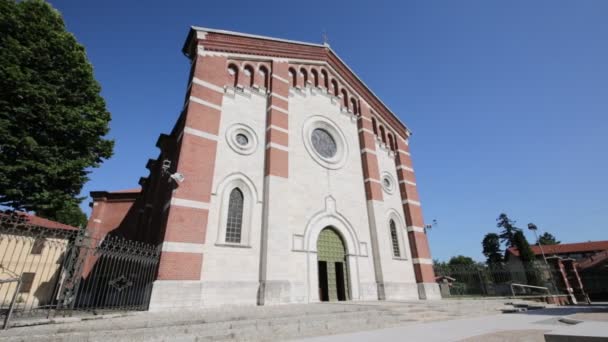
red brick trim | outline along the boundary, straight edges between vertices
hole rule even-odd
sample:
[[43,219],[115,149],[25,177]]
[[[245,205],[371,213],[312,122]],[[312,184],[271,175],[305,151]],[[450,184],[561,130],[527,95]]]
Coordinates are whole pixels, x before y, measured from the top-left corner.
[[[212,51],[285,58],[304,59],[326,62],[331,68],[336,71],[355,92],[375,108],[377,113],[402,137],[407,138],[408,130],[396,117],[362,82],[340,59],[332,50],[324,46],[306,45],[289,42],[242,36],[232,34],[213,32],[207,32],[202,40],[197,38],[196,32],[192,31],[185,45],[187,54],[194,55],[198,45],[203,46],[205,51]],[[279,76],[285,79],[289,79],[286,73]]]
[[[285,150],[289,144],[288,127],[288,110],[289,102],[284,100],[289,97],[289,85],[281,80],[289,80],[288,70],[289,66],[287,63],[281,63],[273,62],[272,67],[271,96],[268,97],[267,121],[266,130],[266,140],[265,175],[271,175],[281,177],[288,178],[289,160],[289,153]],[[283,131],[275,129],[275,126],[283,130]],[[281,145],[284,149],[280,149]]]
[[410,241],[411,247],[412,257],[422,259],[431,259],[430,248],[429,250],[428,241],[426,235],[427,234],[423,232],[411,231],[407,233]]
[[286,178],[288,178],[288,152],[283,150],[278,149],[271,146],[266,149],[266,156],[265,175],[271,175]]
[[382,187],[379,182],[375,182],[371,181],[372,182],[365,182],[365,186],[366,196],[367,200],[373,200],[382,201],[383,199]]
[[274,126],[282,128],[286,130],[288,130],[288,115],[280,111],[273,108],[269,108],[267,112],[267,127]]
[[171,229],[166,230],[164,241],[169,242],[204,243],[205,243],[208,218],[208,210],[204,209],[184,207],[172,205],[169,210],[169,220],[171,223]]
[[435,276],[433,268],[433,265],[427,264],[414,264],[414,270],[417,282],[418,283],[435,283]]
[[272,143],[281,145],[287,147],[288,145],[288,135],[285,131],[280,131],[272,127],[268,127],[270,128],[266,131],[266,139],[267,143]]
[[[191,86],[187,94],[188,100],[183,127],[184,133],[178,142],[177,155],[172,162],[176,165],[174,170],[184,175],[185,179],[172,193],[170,201],[176,200],[188,206],[172,204],[169,210],[164,231],[163,242],[205,243],[206,237],[208,210],[198,205],[210,202],[217,150],[217,142],[213,137],[219,133],[221,114],[220,110],[223,96],[220,92],[204,87],[192,82],[192,77],[216,87],[223,87],[227,80],[227,58],[219,56],[196,56],[190,81]],[[202,254],[179,252],[162,252],[159,264],[158,280],[201,280]]]
[[195,253],[169,252],[162,252],[160,258],[157,280],[201,280],[201,270],[203,258],[203,254]]

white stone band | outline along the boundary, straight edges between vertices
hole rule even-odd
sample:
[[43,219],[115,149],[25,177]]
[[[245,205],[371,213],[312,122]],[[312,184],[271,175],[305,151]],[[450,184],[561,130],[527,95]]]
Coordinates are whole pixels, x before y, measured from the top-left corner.
[[192,96],[189,97],[190,101],[206,106],[217,110],[219,111],[223,110],[220,108],[222,107],[217,105],[206,101],[196,97]]
[[207,139],[216,141],[218,140],[218,136],[213,134],[202,131],[186,126],[184,129],[184,133]]
[[361,150],[361,154],[367,153],[374,154],[375,156],[376,152],[376,151],[366,148],[365,148]]
[[193,77],[192,82],[196,84],[207,88],[223,94],[224,93],[224,89],[221,87],[210,83],[200,79]]
[[193,208],[200,209],[209,209],[209,203],[207,202],[197,201],[178,198],[173,197],[170,202],[171,206],[177,206]]
[[191,253],[203,254],[204,245],[196,243],[174,242],[164,241],[161,248],[162,252],[168,252]]
[[274,92],[273,92],[270,94],[274,97],[278,97],[276,98],[283,100],[287,102],[289,102],[289,99],[278,94]]
[[399,183],[402,184],[406,184],[414,186],[416,186],[416,183],[414,182],[412,182],[408,180],[400,180]]
[[397,168],[397,170],[401,170],[402,169],[408,171],[413,172],[415,171],[411,168],[403,165],[399,165]]
[[428,258],[413,258],[412,261],[415,264],[424,264],[433,265],[433,260]]
[[422,227],[414,226],[408,226],[407,229],[408,232],[417,232],[424,233],[425,231],[426,230]]
[[288,84],[290,83],[289,80],[287,80],[273,73],[272,76],[272,77],[277,79],[278,80]]
[[267,111],[270,111],[270,109],[274,109],[280,112],[287,114],[288,114],[290,113],[286,110],[277,106],[273,105],[272,105],[267,108]]
[[271,125],[265,130],[269,131],[268,130],[272,129],[285,133],[289,133],[289,131],[288,130],[278,126],[275,125]]
[[266,149],[270,148],[274,148],[285,151],[289,151],[288,147],[286,146],[271,142],[266,145]]
[[404,200],[403,199],[402,204],[408,204],[416,206],[421,206],[421,203],[417,201],[409,200]]

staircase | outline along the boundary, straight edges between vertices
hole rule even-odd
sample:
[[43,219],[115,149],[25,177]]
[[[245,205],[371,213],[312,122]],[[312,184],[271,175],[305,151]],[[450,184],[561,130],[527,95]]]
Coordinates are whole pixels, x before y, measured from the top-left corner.
[[501,309],[502,313],[524,313],[528,311],[545,309],[548,305],[536,302],[524,301],[517,302],[509,302],[505,303],[505,307]]
[[440,301],[380,302],[353,302],[253,307],[240,307],[156,313],[145,312],[132,314],[122,317],[105,318],[67,323],[42,325],[8,329],[0,334],[0,341],[101,341],[105,342],[122,341],[214,341],[229,340],[252,341],[270,341],[370,330],[432,321],[456,319],[498,314],[505,305],[506,300],[444,300]]

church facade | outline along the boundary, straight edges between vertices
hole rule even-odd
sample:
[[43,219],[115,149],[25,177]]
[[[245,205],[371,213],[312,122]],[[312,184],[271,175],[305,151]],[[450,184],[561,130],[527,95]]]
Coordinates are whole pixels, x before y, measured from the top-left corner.
[[403,300],[440,298],[434,275],[409,147],[410,131],[326,44],[320,45],[204,28],[192,27],[183,50],[191,63],[183,109],[171,133],[158,137],[159,157],[148,162],[149,176],[140,179],[141,189],[118,192],[97,191],[92,193],[93,209],[88,228],[95,235],[120,233],[125,236],[158,244],[162,250],[158,272],[152,286],[150,309],[229,305],[262,305],[347,300]]

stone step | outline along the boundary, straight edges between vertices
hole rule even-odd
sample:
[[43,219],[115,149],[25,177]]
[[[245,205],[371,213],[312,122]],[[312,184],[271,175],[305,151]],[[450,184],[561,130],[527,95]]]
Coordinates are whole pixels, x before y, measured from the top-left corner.
[[0,338],[3,341],[23,341],[25,336],[28,341],[46,341],[50,340],[65,341],[98,341],[102,342],[121,341],[180,341],[238,339],[271,340],[277,338],[312,336],[316,335],[372,329],[404,324],[414,321],[380,312],[367,312],[363,313],[350,313],[338,315],[315,315],[299,319],[287,318],[277,318],[266,320],[246,320],[230,322],[203,323],[199,324],[168,327],[141,327],[128,329],[112,330],[76,331],[67,332],[59,330],[51,334],[47,333],[36,335],[20,335]]
[[274,340],[385,328],[416,322],[445,320],[494,314],[498,314],[500,307],[504,308],[505,301],[477,301],[404,302],[348,303],[269,306],[265,307],[239,307],[155,313],[145,312],[105,319],[11,329],[0,333],[0,341],[98,341],[102,342],[123,341],[190,341],[253,340]]

